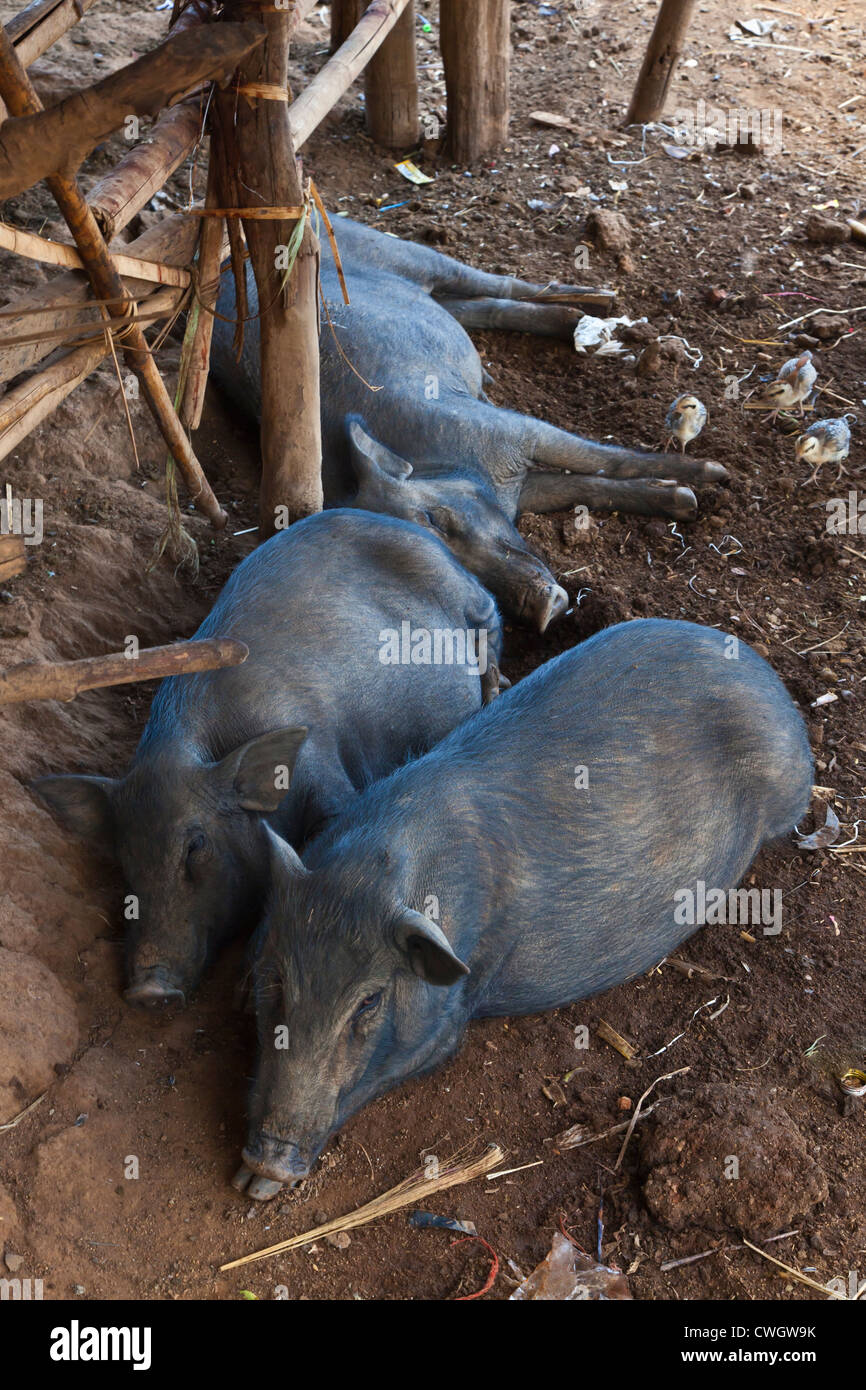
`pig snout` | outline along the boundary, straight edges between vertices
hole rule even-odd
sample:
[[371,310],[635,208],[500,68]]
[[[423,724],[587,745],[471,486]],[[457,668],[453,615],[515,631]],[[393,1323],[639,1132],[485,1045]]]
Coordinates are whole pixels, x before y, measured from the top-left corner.
[[176,1005],[184,1008],[186,1001],[185,994],[179,983],[167,967],[160,965],[140,970],[135,973],[129,986],[124,993],[124,998],[128,1003],[143,1007],[155,1008],[159,1006]]
[[261,1131],[250,1139],[242,1154],[243,1164],[233,1180],[233,1186],[259,1200],[266,1200],[275,1195],[283,1185],[296,1186],[308,1176],[311,1166],[302,1155],[298,1145]]
[[544,633],[551,622],[563,614],[567,609],[569,602],[568,594],[562,587],[556,584],[546,584],[530,604],[529,610],[540,632]]

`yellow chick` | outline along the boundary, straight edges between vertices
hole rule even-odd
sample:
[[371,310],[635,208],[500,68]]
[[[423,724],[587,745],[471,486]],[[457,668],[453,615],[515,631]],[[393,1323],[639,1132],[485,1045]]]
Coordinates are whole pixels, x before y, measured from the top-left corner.
[[698,398],[690,394],[683,394],[674,400],[667,413],[665,422],[667,433],[665,448],[669,448],[674,437],[680,442],[681,450],[684,454],[686,444],[698,436],[706,423],[708,416],[707,409]]

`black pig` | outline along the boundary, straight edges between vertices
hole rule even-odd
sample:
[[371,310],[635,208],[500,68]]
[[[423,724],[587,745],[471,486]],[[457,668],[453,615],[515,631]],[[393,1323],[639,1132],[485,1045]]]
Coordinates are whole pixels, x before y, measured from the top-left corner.
[[[128,923],[128,1001],[145,1004],[182,1002],[219,946],[239,925],[255,925],[268,879],[267,821],[298,846],[367,783],[432,744],[497,692],[501,624],[492,598],[430,533],[402,521],[358,511],[332,511],[308,517],[256,549],[235,571],[195,637],[230,636],[246,642],[251,653],[243,666],[167,679],[160,686],[133,762],[124,777],[45,777],[34,786],[66,825],[118,858],[139,916]],[[425,663],[424,632],[434,635]]]
[[648,970],[701,925],[683,901],[734,889],[763,843],[791,830],[809,805],[813,766],[803,722],[777,675],[749,646],[716,630],[681,622],[646,620],[612,627],[542,667],[423,756],[371,787],[306,850],[305,862],[273,836],[274,881],[253,967],[261,1050],[251,1102],[248,1143],[236,1185],[263,1199],[307,1174],[329,1136],[373,1097],[439,1063],[454,1051],[470,1018],[543,1011],[615,986]]

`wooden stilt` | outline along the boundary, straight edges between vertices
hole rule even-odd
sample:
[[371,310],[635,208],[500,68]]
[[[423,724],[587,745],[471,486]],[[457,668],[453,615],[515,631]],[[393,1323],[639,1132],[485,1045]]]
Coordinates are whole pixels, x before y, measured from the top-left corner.
[[673,74],[682,52],[685,37],[693,12],[695,0],[663,0],[644,58],[624,124],[645,124],[656,120],[662,115]]
[[[227,515],[221,509],[193,452],[140,328],[133,324],[124,334],[124,360],[138,378],[159,427],[196,506],[218,528],[226,525]],[[115,312],[128,312],[131,301],[113,264],[100,230],[75,180],[61,175],[55,175],[48,179],[48,186],[70,228],[97,298],[112,302]],[[22,117],[37,115],[42,108],[31,82],[16,56],[13,45],[4,31],[0,28],[0,93],[12,115]]]
[[447,93],[447,142],[452,155],[457,163],[470,164],[502,145],[507,139],[509,117],[510,21],[510,0],[440,0],[440,39]]
[[[197,262],[197,300],[190,308],[191,337],[189,343],[188,369],[180,409],[180,418],[188,431],[197,430],[201,419],[209,370],[211,344],[214,322],[213,314],[209,311],[215,307],[219,290],[221,254],[224,232],[224,221],[218,217],[204,217],[199,243]],[[215,158],[209,166],[206,199],[206,207],[220,206],[217,163]]]
[[419,117],[417,51],[415,34],[416,16],[415,0],[410,0],[399,20],[365,70],[365,113],[366,127],[373,141],[387,148],[406,148],[416,144],[419,132]]
[[332,0],[331,9],[331,49],[334,53],[349,37],[357,25],[367,5],[368,0]]
[[[295,221],[245,219],[244,229],[258,291],[260,340],[262,484],[260,498],[260,532],[267,536],[278,526],[322,509],[319,377],[318,242],[307,216],[294,262],[289,271],[288,247],[298,227]],[[224,94],[217,96],[223,111],[216,130],[235,144],[236,152],[225,148],[220,154],[227,167],[238,170],[237,188],[241,206],[301,207],[305,200],[285,101],[244,93],[244,86],[286,89],[289,29],[286,13],[264,11],[259,22],[266,34],[266,42],[251,53],[238,70],[238,92],[230,96],[235,115],[233,127]],[[234,14],[237,0],[232,0],[227,13]]]

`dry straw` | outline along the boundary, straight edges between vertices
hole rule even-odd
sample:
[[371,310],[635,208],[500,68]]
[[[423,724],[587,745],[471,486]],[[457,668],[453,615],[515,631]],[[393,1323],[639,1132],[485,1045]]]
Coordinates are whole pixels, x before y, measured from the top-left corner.
[[309,1244],[316,1239],[363,1225],[427,1198],[436,1193],[481,1177],[503,1161],[505,1153],[497,1144],[489,1144],[480,1158],[464,1159],[459,1153],[437,1168],[436,1176],[430,1177],[420,1170],[368,1203],[352,1212],[274,1245],[221,1266],[222,1271],[231,1269]]

